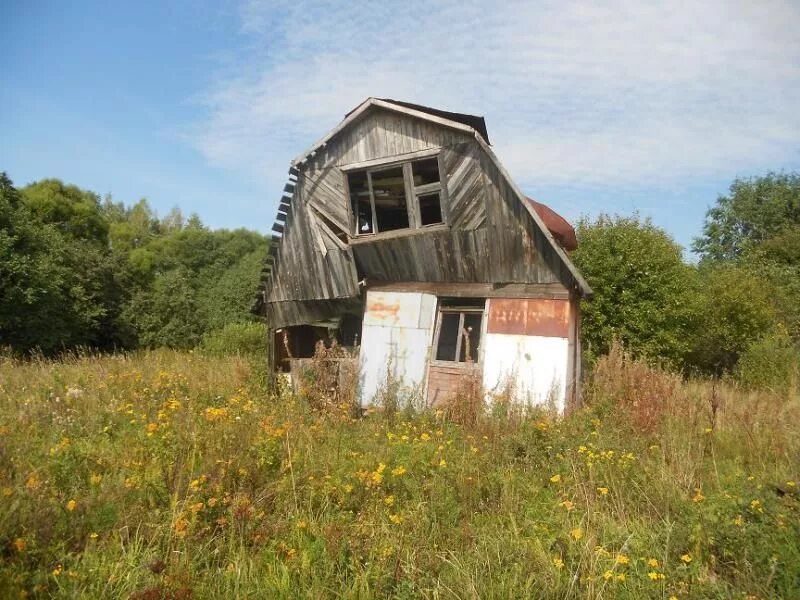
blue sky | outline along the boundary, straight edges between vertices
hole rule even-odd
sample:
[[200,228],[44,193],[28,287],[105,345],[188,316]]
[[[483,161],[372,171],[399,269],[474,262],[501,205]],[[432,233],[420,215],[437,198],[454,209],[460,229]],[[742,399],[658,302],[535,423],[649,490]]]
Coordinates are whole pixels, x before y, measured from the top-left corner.
[[407,0],[397,3],[259,0],[211,2],[179,1],[155,2],[7,2],[0,4],[0,54],[3,58],[3,83],[0,87],[0,167],[19,185],[54,176],[129,203],[145,196],[162,215],[175,205],[215,227],[270,228],[290,160],[333,126],[366,96],[391,97],[485,116],[494,149],[523,190],[572,219],[604,212],[649,216],[685,246],[699,233],[705,211],[736,177],[758,175],[771,170],[800,170],[800,3],[789,1],[709,2],[683,6],[614,0],[601,5],[577,2],[508,2],[501,11],[488,2]]

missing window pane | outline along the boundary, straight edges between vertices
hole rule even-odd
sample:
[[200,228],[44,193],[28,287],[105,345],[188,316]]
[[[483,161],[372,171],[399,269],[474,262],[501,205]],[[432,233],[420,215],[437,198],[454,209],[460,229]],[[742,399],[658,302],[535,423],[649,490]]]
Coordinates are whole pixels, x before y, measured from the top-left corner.
[[443,223],[441,208],[440,195],[438,191],[434,193],[418,196],[421,224],[422,226]]
[[465,362],[469,359],[473,362],[477,362],[478,358],[482,318],[481,313],[465,313],[459,361]]
[[377,231],[382,232],[405,228],[409,228],[409,223],[404,180],[402,167],[398,167],[374,172],[371,175],[377,225]]
[[458,341],[460,320],[460,313],[441,313],[441,320],[438,343],[437,347],[436,360],[453,361],[455,360]]
[[413,162],[412,167],[414,183],[415,186],[420,186],[440,182],[438,163],[438,159],[436,157],[428,159]]
[[356,234],[374,233],[372,212],[368,182],[366,172],[356,172],[348,174],[348,184],[350,195],[351,203],[356,222]]

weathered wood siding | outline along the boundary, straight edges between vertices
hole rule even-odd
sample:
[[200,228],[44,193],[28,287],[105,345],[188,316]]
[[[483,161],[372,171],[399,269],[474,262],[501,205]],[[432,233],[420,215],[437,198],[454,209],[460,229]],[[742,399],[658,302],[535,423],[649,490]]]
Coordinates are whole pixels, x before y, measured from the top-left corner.
[[358,295],[357,277],[350,249],[329,248],[317,220],[306,199],[306,180],[300,176],[292,198],[292,213],[279,244],[279,256],[267,298],[269,303],[293,300],[308,300],[344,298]]
[[[312,317],[329,318],[346,305],[335,301],[360,297],[359,280],[458,283],[524,283],[569,285],[570,280],[556,252],[497,167],[473,137],[464,132],[381,108],[372,108],[335,137],[300,166],[288,216],[279,214],[279,229],[284,229],[265,299],[268,319],[276,327],[312,321]],[[447,225],[354,241],[350,238],[351,224],[350,206],[342,167],[371,160],[396,158],[429,149],[441,149],[442,182],[445,187]]]
[[442,163],[444,167],[447,189],[447,211],[450,225],[454,228],[463,229],[476,229],[484,224],[486,217],[486,191],[480,157],[480,149],[473,139],[468,142],[458,143],[442,149]]
[[573,280],[568,272],[562,272],[563,265],[544,234],[539,228],[506,179],[487,155],[481,151],[481,162],[484,179],[486,183],[487,231],[494,244],[489,248],[495,263],[505,265],[504,270],[509,282],[550,283],[560,282],[566,286]]

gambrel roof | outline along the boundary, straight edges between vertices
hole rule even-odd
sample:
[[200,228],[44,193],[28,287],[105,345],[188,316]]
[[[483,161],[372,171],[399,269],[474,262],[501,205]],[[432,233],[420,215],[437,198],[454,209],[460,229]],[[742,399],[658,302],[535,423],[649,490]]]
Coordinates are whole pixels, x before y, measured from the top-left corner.
[[[373,111],[381,111],[395,114],[403,118],[417,119],[441,130],[451,130],[459,140],[473,140],[488,159],[485,163],[502,181],[502,186],[507,189],[523,212],[528,214],[534,225],[535,235],[542,238],[537,244],[537,252],[541,252],[550,257],[549,264],[554,265],[560,279],[565,287],[584,297],[590,296],[592,291],[533,205],[516,185],[495,155],[488,143],[485,122],[482,117],[444,111],[410,103],[370,97],[348,113],[340,123],[307,150],[292,161],[289,182],[284,189],[287,195],[282,198],[274,230],[283,236],[275,236],[265,272],[264,285],[259,295],[255,309],[261,311],[265,303],[274,302],[268,299],[274,268],[281,259],[281,251],[277,248],[293,225],[292,213],[299,208],[292,202],[297,188],[308,165],[323,162],[328,169],[333,167],[326,154],[339,143],[339,138],[346,134]],[[320,230],[327,232],[317,243],[321,246],[326,243],[346,260],[353,261],[352,249],[344,242],[327,239],[334,237],[329,228],[319,226]],[[346,297],[341,295],[324,296],[333,299]],[[294,269],[302,270],[305,265],[294,265]],[[310,219],[316,218],[319,225],[321,219],[312,215]],[[293,298],[300,303],[304,298]],[[318,155],[325,160],[315,160]],[[318,169],[318,164],[314,164],[313,169]]]

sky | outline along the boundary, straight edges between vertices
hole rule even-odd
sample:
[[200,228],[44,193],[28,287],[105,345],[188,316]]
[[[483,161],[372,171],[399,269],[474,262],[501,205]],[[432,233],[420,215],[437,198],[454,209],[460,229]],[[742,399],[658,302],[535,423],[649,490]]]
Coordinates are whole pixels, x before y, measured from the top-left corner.
[[800,2],[788,0],[677,2],[475,2],[465,0],[382,2],[306,0],[75,2],[0,0],[0,166],[18,186],[51,176],[131,204],[144,196],[162,216],[177,204],[185,214],[196,213],[211,227],[270,229],[290,161],[339,122],[344,114],[369,96],[395,98],[448,110],[484,115],[494,150],[520,188],[572,220],[604,213],[649,217],[686,248],[701,231],[705,212],[736,178],[800,169]]

